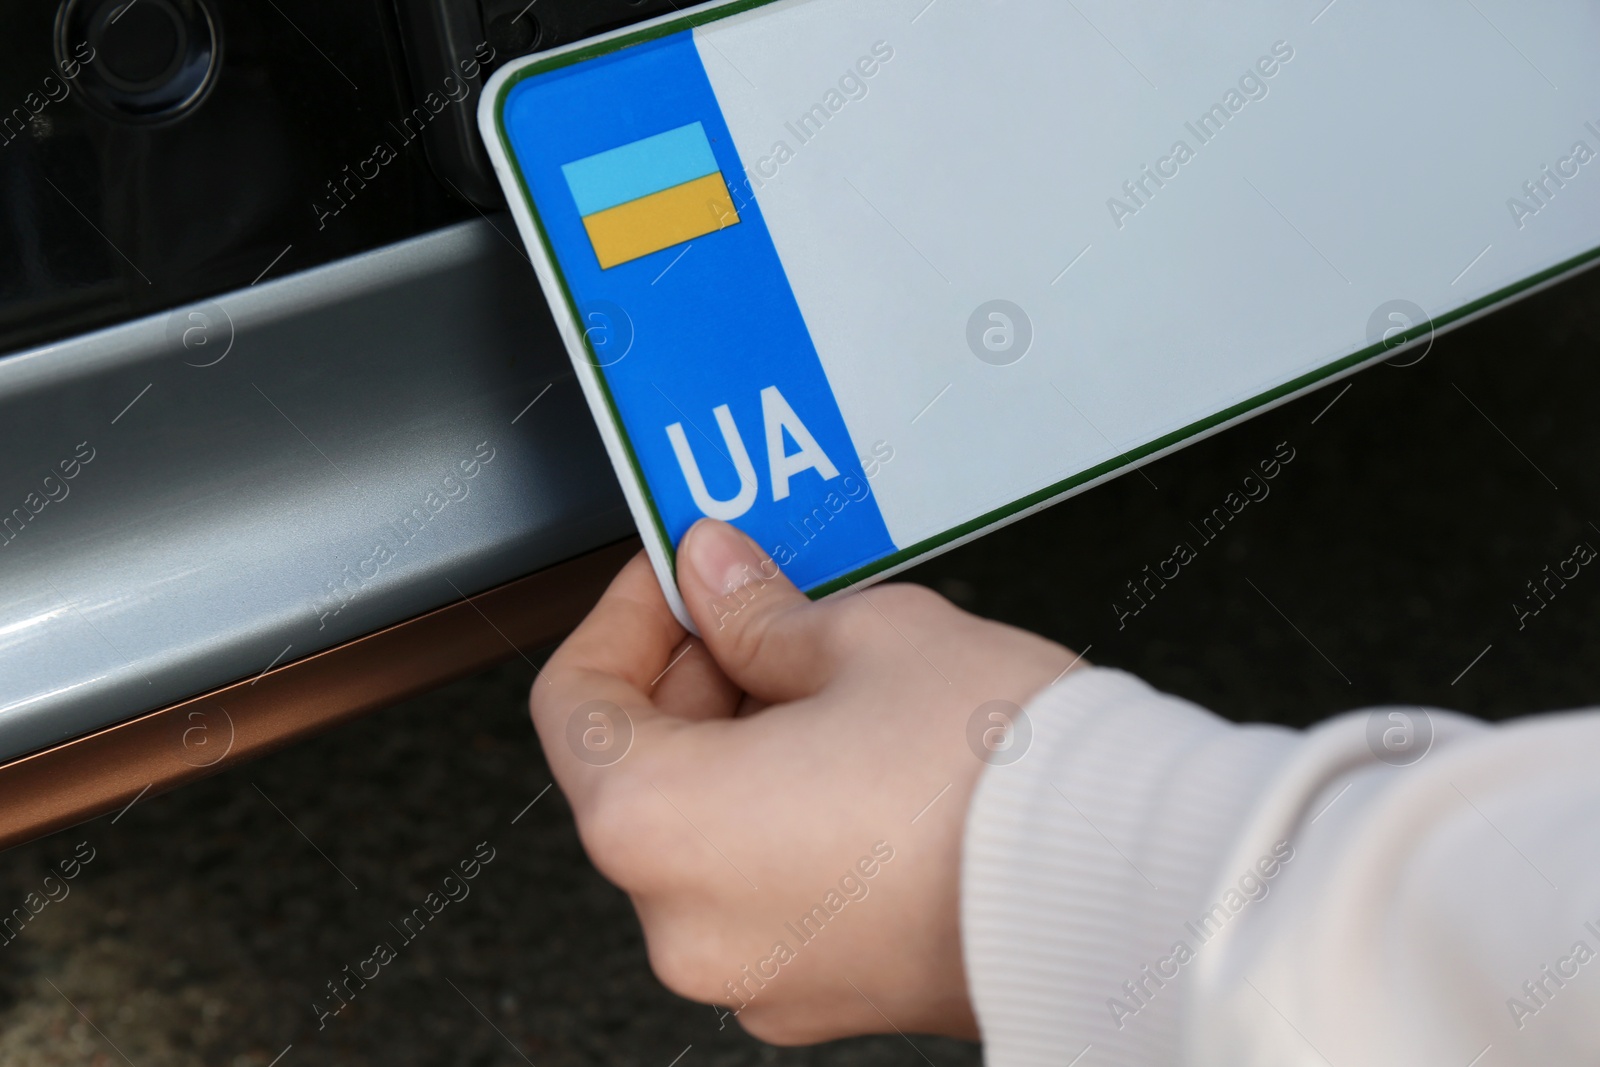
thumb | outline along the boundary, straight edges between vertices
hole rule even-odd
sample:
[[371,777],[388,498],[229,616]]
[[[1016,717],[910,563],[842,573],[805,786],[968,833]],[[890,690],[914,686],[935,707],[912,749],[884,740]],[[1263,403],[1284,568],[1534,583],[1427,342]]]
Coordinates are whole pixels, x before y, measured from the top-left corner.
[[800,699],[818,691],[832,672],[825,639],[824,608],[814,604],[785,577],[775,562],[743,533],[725,522],[702,518],[687,532],[678,550],[678,581],[683,598],[709,652],[731,680],[752,697],[771,703]]

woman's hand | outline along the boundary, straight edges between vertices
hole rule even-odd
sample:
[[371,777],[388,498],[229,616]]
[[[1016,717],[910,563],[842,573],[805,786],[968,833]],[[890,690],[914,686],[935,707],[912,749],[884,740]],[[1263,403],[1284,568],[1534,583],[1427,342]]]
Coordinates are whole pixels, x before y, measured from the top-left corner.
[[996,699],[1021,706],[1075,662],[1069,650],[1027,633],[970,616],[923,587],[891,584],[813,604],[750,539],[726,524],[705,519],[688,533],[678,555],[681,592],[704,639],[689,637],[671,614],[644,555],[627,565],[585,622],[556,652],[532,690],[532,715],[555,776],[572,804],[584,845],[600,871],[629,894],[640,916],[654,970],[669,989],[694,1000],[725,1005],[751,1033],[776,1043],[808,1043],[859,1033],[897,1030],[977,1037],[964,974],[958,915],[961,847],[968,802],[984,763],[975,738],[996,727],[978,709]]

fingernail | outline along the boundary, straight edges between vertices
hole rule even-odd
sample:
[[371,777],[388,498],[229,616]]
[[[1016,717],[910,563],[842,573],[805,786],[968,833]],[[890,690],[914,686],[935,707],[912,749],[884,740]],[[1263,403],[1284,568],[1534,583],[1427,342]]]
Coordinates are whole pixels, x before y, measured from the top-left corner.
[[753,578],[771,579],[776,576],[777,567],[758,547],[753,541],[733,526],[717,520],[702,519],[691,528],[681,544],[680,557],[703,585],[718,595],[726,595],[743,586]]

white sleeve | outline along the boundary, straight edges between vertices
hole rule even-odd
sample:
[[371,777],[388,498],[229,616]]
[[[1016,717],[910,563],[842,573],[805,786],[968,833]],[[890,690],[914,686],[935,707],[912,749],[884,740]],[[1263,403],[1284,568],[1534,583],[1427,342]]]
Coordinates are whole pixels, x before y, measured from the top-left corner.
[[1022,759],[986,768],[969,810],[963,863],[962,920],[966,966],[989,1067],[1166,1067],[1495,1067],[1600,1063],[1600,712],[1539,716],[1496,727],[1442,711],[1397,706],[1347,714],[1305,733],[1272,726],[1236,726],[1113,669],[1076,671],[1029,704],[1030,743]]

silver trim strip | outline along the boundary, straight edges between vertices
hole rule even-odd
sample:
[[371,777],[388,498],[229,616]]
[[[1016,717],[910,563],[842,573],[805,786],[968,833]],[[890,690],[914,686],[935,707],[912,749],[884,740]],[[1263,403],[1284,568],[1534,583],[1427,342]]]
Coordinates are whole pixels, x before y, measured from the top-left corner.
[[535,280],[508,225],[479,220],[191,306],[0,359],[0,759],[13,757],[319,651],[629,535],[632,524]]

